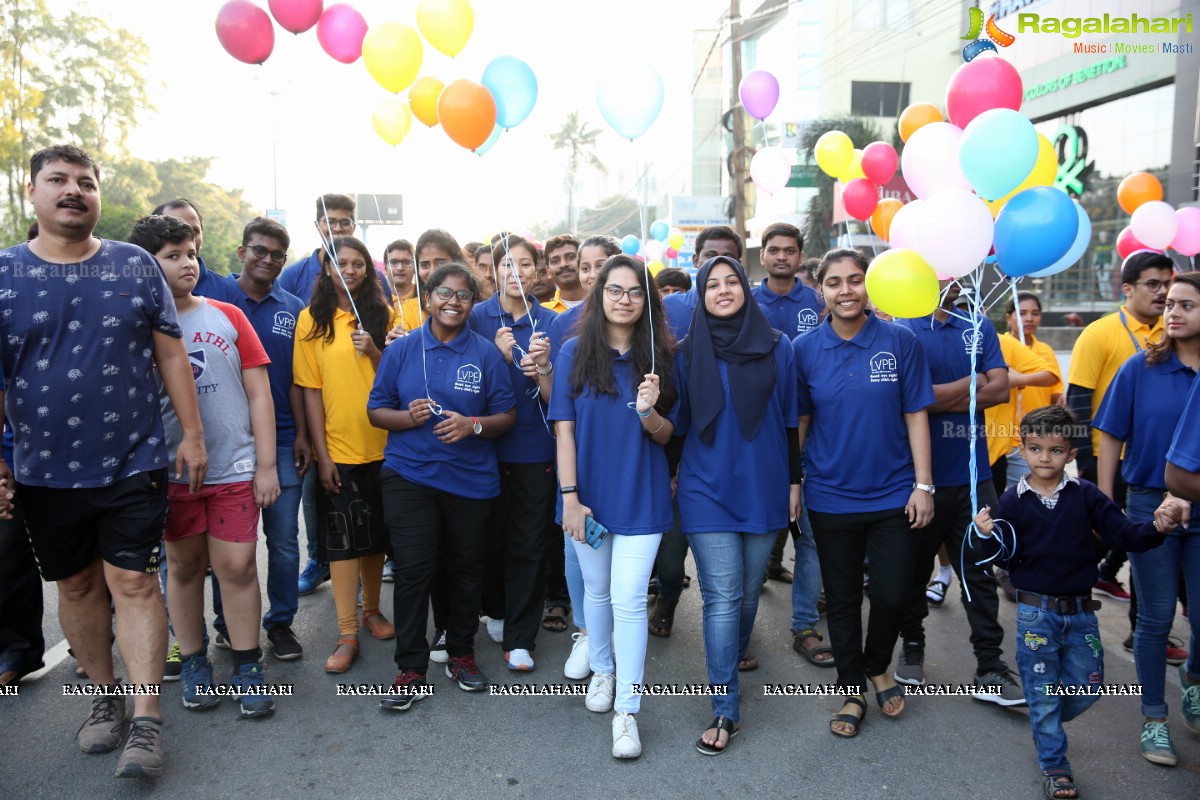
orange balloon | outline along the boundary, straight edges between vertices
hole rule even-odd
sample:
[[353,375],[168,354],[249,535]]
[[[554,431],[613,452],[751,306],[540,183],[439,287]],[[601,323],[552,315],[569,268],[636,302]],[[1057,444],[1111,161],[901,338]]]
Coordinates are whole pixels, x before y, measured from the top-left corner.
[[473,151],[487,141],[496,124],[497,108],[493,95],[484,85],[462,78],[446,86],[437,101],[438,120],[449,137],[462,147]]
[[898,198],[885,198],[879,202],[875,210],[869,218],[871,228],[876,235],[885,241],[890,241],[890,230],[893,219],[903,204]]
[[414,83],[409,92],[409,105],[414,116],[429,127],[435,127],[438,123],[437,101],[445,85],[435,77],[425,76],[420,78]]
[[1152,175],[1145,172],[1137,172],[1129,175],[1120,182],[1117,191],[1117,198],[1120,206],[1127,213],[1132,215],[1137,208],[1148,201],[1160,201],[1164,198],[1161,183]]
[[910,105],[903,111],[898,121],[899,133],[902,141],[906,142],[915,131],[927,124],[944,121],[944,117],[938,108],[932,104],[925,102],[918,102]]

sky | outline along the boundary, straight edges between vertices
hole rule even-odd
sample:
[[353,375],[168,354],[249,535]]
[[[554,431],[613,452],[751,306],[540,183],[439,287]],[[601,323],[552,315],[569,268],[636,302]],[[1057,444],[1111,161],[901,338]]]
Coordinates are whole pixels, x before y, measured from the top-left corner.
[[[541,220],[552,222],[565,218],[564,153],[553,151],[546,134],[558,128],[570,110],[578,110],[586,121],[604,130],[599,153],[609,168],[608,186],[599,175],[586,176],[591,189],[634,194],[635,164],[649,162],[657,185],[673,192],[685,191],[690,174],[691,88],[694,81],[693,30],[716,27],[727,5],[719,0],[606,0],[602,3],[569,0],[473,0],[475,29],[463,52],[452,60],[425,43],[422,75],[432,75],[447,83],[460,78],[478,81],[491,58],[512,54],[528,62],[540,82],[535,108],[527,119],[509,131],[482,158],[454,144],[439,127],[430,130],[414,118],[408,137],[395,148],[382,141],[372,129],[371,112],[387,92],[370,77],[362,62],[341,65],[321,50],[314,29],[296,36],[277,26],[274,51],[262,67],[243,64],[224,52],[214,32],[219,0],[166,3],[156,0],[119,0],[102,5],[91,0],[82,7],[142,37],[150,53],[146,77],[155,111],[140,121],[129,142],[134,154],[144,159],[215,156],[209,179],[228,188],[240,188],[259,211],[274,206],[275,188],[292,232],[311,230],[314,199],[323,192],[404,194],[405,224],[402,229],[378,230],[368,237],[416,236],[427,227],[445,227],[463,241],[485,238],[503,227],[520,231]],[[656,66],[665,83],[664,107],[654,126],[634,143],[619,138],[604,122],[596,106],[595,88],[602,75],[628,60],[645,60]],[[350,0],[370,24],[390,20],[415,26],[416,0]],[[272,90],[278,171],[272,169]],[[78,6],[66,0],[49,0],[56,14]],[[297,246],[304,248],[309,237],[299,232]]]

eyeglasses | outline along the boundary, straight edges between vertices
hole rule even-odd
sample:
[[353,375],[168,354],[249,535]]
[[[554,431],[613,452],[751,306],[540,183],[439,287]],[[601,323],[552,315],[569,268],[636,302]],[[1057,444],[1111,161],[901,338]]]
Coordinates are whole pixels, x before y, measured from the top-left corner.
[[438,298],[444,301],[449,301],[451,297],[455,297],[462,303],[472,302],[474,299],[474,293],[469,290],[458,290],[456,291],[444,286],[439,286],[432,290]]
[[270,260],[276,263],[283,263],[287,257],[287,253],[282,250],[273,250],[261,245],[248,245],[247,249],[251,251],[257,258],[262,259],[270,258]]
[[410,268],[414,265],[414,261],[411,259],[389,259],[386,263],[390,268],[406,267]]
[[336,218],[330,218],[326,217],[324,221],[327,227],[332,230],[340,230],[353,231],[356,222],[352,219]]
[[646,296],[645,290],[640,287],[634,287],[626,290],[622,287],[614,284],[604,286],[604,290],[607,297],[614,302],[620,301],[622,297],[627,295],[631,303],[639,303],[644,301]]
[[1152,293],[1156,293],[1164,289],[1169,288],[1171,281],[1164,281],[1156,279],[1150,279],[1152,280],[1141,281],[1137,281],[1132,285],[1143,285]]

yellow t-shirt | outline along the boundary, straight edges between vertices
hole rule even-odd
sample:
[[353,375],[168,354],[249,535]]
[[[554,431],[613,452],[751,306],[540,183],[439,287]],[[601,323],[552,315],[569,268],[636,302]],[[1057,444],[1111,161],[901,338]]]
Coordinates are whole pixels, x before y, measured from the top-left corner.
[[[1017,415],[1018,424],[1025,414],[1034,409],[1052,405],[1054,394],[1061,394],[1064,390],[1059,362],[1053,349],[1046,343],[1039,340],[1034,336],[1030,349],[1043,360],[1046,369],[1054,374],[1056,378],[1056,383],[1049,387],[1029,386],[1021,390],[1020,405]],[[1013,446],[1019,446],[1019,436],[1014,439]]]
[[[1094,419],[1111,382],[1121,365],[1150,342],[1161,339],[1163,328],[1161,316],[1150,326],[1142,323],[1122,306],[1120,311],[1103,317],[1090,324],[1082,331],[1073,348],[1067,383],[1093,390],[1091,414]],[[1099,454],[1100,431],[1093,428],[1092,437],[1094,453]]]
[[[1010,453],[1014,437],[1020,439],[1017,432],[1018,412],[1022,393],[1022,389],[1011,389],[1007,402],[985,409],[985,420],[987,425],[989,462],[993,464],[1002,456]],[[998,337],[1003,357],[1009,368],[1025,374],[1046,370],[1047,366],[1031,349],[1015,338],[1007,334]]]
[[399,317],[406,331],[412,331],[417,329],[421,326],[428,315],[425,311],[420,308],[418,297],[414,296],[403,301],[400,306]]
[[387,437],[387,431],[372,426],[367,417],[367,402],[375,377],[375,370],[370,358],[359,354],[354,348],[351,336],[356,327],[354,314],[336,309],[333,322],[334,338],[330,343],[323,338],[309,338],[314,325],[311,311],[306,307],[300,314],[295,328],[294,381],[296,385],[307,388],[321,389],[325,416],[325,429],[328,453],[334,462],[344,464],[362,464],[382,460]]

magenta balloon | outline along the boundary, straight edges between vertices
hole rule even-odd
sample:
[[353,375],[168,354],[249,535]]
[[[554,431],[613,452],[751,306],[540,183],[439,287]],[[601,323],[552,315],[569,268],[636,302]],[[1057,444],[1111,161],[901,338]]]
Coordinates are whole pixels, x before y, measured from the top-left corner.
[[756,119],[762,120],[769,116],[778,103],[780,92],[779,83],[773,74],[764,70],[756,69],[745,75],[739,85],[739,96],[746,112]]
[[362,53],[362,43],[368,29],[366,21],[358,11],[349,5],[339,3],[325,9],[317,25],[317,36],[320,44],[327,54],[341,63],[352,63],[360,58]]
[[264,10],[248,0],[229,0],[218,12],[216,19],[216,33],[221,44],[228,53],[240,61],[250,64],[261,64],[272,54],[274,42],[274,29],[270,18]]
[[861,221],[868,219],[875,210],[879,201],[879,187],[866,178],[857,178],[848,182],[842,189],[842,203],[847,213],[852,217]]
[[899,162],[897,153],[892,145],[881,141],[872,143],[863,148],[861,162],[863,172],[870,181],[878,185],[884,185],[894,177]]
[[268,7],[275,20],[285,29],[295,34],[303,33],[318,23],[323,11],[323,0],[268,0]]
[[1182,255],[1191,257],[1200,253],[1200,207],[1185,207],[1175,211],[1178,222],[1177,232],[1171,243],[1170,247]]
[[996,108],[1020,109],[1023,93],[1023,85],[1020,75],[1012,65],[1000,57],[987,57],[976,59],[961,65],[952,76],[947,87],[946,101],[947,115],[950,122],[960,128],[964,128],[977,116],[985,111]]

